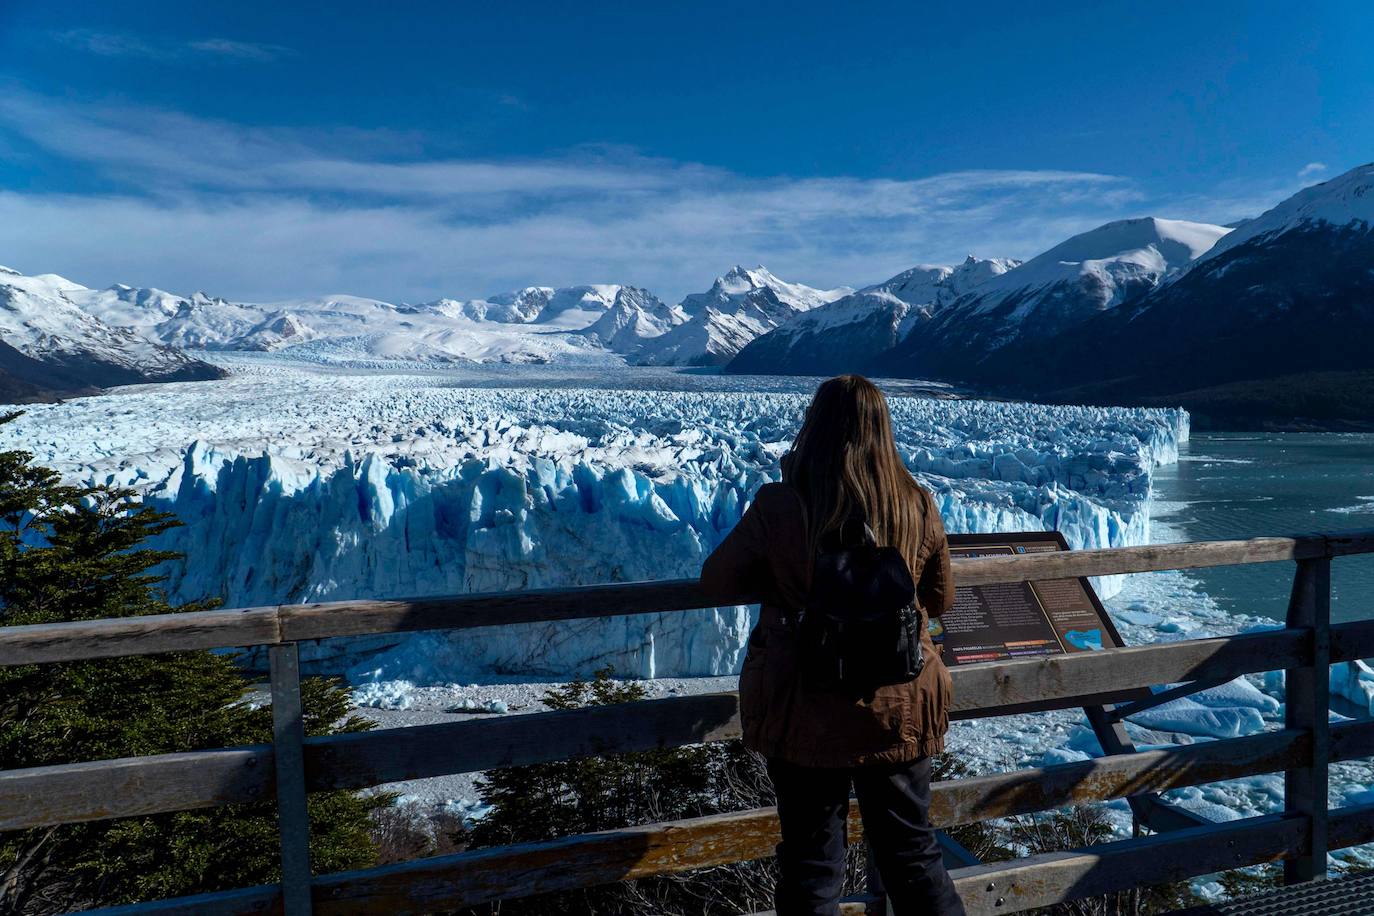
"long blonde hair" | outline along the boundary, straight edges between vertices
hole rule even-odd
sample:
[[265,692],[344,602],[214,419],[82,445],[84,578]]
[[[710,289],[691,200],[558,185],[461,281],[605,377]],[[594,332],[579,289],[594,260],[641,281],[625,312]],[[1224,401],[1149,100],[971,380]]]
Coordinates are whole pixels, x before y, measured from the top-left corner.
[[897,453],[888,407],[881,391],[866,378],[856,375],[844,375],[827,380],[818,387],[789,453],[782,460],[783,480],[799,492],[806,506],[812,553],[825,535],[839,527],[861,509],[880,546],[896,546],[916,574],[922,534],[924,505],[919,487]]

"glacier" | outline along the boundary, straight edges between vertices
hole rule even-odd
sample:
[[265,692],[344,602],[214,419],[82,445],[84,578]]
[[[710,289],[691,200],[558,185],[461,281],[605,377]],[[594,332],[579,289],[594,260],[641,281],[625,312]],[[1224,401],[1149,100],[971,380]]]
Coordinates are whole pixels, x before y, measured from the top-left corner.
[[[508,373],[324,371],[271,358],[235,358],[230,380],[124,389],[109,395],[36,407],[0,430],[0,443],[26,448],[72,480],[131,486],[150,504],[173,513],[183,522],[157,545],[186,554],[164,568],[174,601],[221,595],[228,606],[433,595],[695,576],[702,561],[738,520],[758,486],[779,477],[778,461],[798,426],[815,379],[743,379],[649,369],[576,377]],[[1078,407],[898,396],[890,399],[900,450],[912,472],[933,492],[951,532],[1058,529],[1075,549],[1149,543],[1152,469],[1175,459],[1188,434],[1188,415],[1179,410]],[[612,665],[622,675],[648,677],[730,674],[739,667],[754,611],[744,606],[606,619],[328,641],[303,648],[306,658],[359,682],[405,680],[418,683],[497,676],[560,676]],[[1107,595],[1120,588],[1120,577],[1098,583]]]

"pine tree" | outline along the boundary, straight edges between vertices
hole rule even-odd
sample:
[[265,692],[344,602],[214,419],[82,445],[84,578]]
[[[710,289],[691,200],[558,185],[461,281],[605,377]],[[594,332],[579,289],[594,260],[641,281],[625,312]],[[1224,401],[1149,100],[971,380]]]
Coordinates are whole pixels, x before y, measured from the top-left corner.
[[[0,770],[270,742],[271,708],[250,702],[251,685],[231,655],[199,651],[160,655],[0,668]],[[0,451],[0,625],[44,624],[100,618],[203,611],[219,603],[207,600],[170,605],[154,568],[178,555],[142,545],[177,524],[171,516],[137,502],[132,491],[112,487],[63,485],[54,471],[36,465],[27,451]],[[231,806],[0,834],[0,913],[46,914],[91,905],[109,905],[275,882],[280,879],[275,807],[269,803]],[[318,873],[372,865],[376,855],[368,830],[370,813],[389,798],[328,791],[310,796],[312,865]],[[371,726],[350,714],[347,694],[335,683],[312,678],[302,684],[305,728],[310,735],[357,731]]]

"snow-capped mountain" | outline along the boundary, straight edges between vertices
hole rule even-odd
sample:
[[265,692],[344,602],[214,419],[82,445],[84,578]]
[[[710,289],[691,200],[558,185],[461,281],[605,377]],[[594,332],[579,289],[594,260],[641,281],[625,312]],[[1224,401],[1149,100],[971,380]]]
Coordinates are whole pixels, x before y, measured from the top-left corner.
[[1002,317],[1012,324],[1033,321],[1042,328],[1048,323],[1072,322],[1139,297],[1211,249],[1229,230],[1222,226],[1149,217],[1112,222],[1072,237],[977,290],[977,300],[960,319],[988,316]]
[[[541,363],[626,356],[640,362],[711,363],[727,358],[755,336],[848,290],[816,290],[781,280],[762,268],[737,268],[717,280],[708,292],[689,297],[685,306],[670,306],[646,290],[611,283],[558,288],[535,286],[478,299],[444,298],[411,306],[347,294],[263,303],[234,302],[199,292],[189,296],[120,284],[97,290],[60,280],[64,298],[91,318],[150,343],[210,351],[291,351],[292,358],[325,363],[391,361]],[[695,319],[697,327],[659,348],[658,340]]]
[[787,309],[789,314],[807,311],[852,292],[848,287],[822,290],[782,280],[761,265],[751,269],[737,265],[724,275],[717,278],[707,292],[686,296],[680,304],[682,309],[692,317],[711,307],[725,313],[756,299],[763,290],[770,291],[773,295],[768,301],[775,299]]
[[[158,342],[195,349],[270,351],[317,341],[355,347],[361,357],[408,351],[441,359],[464,358],[484,341],[472,340],[473,346],[446,347],[438,340],[454,328],[476,324],[542,325],[539,330],[579,329],[593,322],[609,309],[620,287],[608,285],[564,288],[531,287],[484,299],[464,300],[442,299],[414,306],[349,295],[339,295],[264,303],[237,303],[198,292],[188,297],[155,289],[115,285],[103,290],[86,290],[71,295],[77,306],[111,325],[131,328]],[[408,346],[397,337],[414,337]]]
[[661,365],[724,365],[752,340],[809,311],[848,294],[849,288],[822,290],[783,281],[761,266],[751,269],[736,266],[716,280],[707,292],[686,296],[678,308],[687,319],[668,332],[646,344],[633,358],[642,364]]
[[1140,218],[1109,223],[1071,238],[1028,261],[980,284],[942,311],[917,334],[910,334],[878,363],[887,370],[915,376],[979,377],[978,366],[1002,349],[1040,346],[1049,338],[1106,311],[1136,302],[1176,275],[1228,233],[1225,227],[1175,220]]
[[730,372],[823,374],[846,371],[867,371],[892,375],[976,379],[978,364],[1003,347],[1032,345],[1101,313],[1138,300],[1178,274],[1230,231],[1224,227],[1174,220],[1145,218],[1113,222],[1069,239],[1025,263],[1004,259],[968,259],[958,267],[919,267],[795,318],[750,344],[730,363]]
[[703,291],[671,306],[642,288],[612,284],[561,287],[533,286],[480,299],[443,299],[412,305],[344,295],[266,303],[247,303],[119,285],[94,290],[53,275],[0,274],[0,379],[11,399],[35,397],[45,388],[72,391],[141,380],[212,377],[216,371],[175,349],[286,351],[295,359],[334,363],[388,361],[547,363],[565,360],[658,365],[725,365],[733,372],[816,374],[852,371],[936,379],[1022,396],[1058,399],[1135,401],[1240,381],[1321,370],[1367,370],[1374,333],[1374,164],[1302,191],[1259,216],[1227,227],[1155,218],[1117,221],[1075,236],[1026,262],[969,259],[957,267],[917,267],[862,291],[816,289],[782,280],[765,269],[735,267]]
[[611,307],[621,287],[610,283],[562,288],[531,287],[482,299],[464,300],[442,299],[420,306],[457,318],[511,324],[529,324],[536,323],[580,330],[594,322]]
[[7,268],[0,268],[0,340],[6,348],[0,363],[0,395],[9,400],[28,400],[75,393],[88,393],[96,388],[144,382],[193,380],[219,378],[224,373],[173,348],[151,341],[127,327],[111,327],[76,304],[93,291],[54,274],[26,276]]
[[277,310],[268,314],[258,323],[243,333],[233,338],[234,349],[269,352],[312,340],[320,335],[300,317],[290,311]]
[[[646,291],[613,283],[558,288],[533,286],[508,293],[467,300],[446,298],[415,305],[341,296],[247,307],[271,312],[249,333],[225,342],[218,349],[257,349],[262,326],[277,331],[269,316],[291,316],[290,337],[268,337],[272,349],[290,347],[294,356],[331,362],[375,359],[439,362],[547,363],[638,348],[641,334],[655,336],[668,308]],[[625,324],[621,329],[602,322],[614,313]]]
[[81,287],[68,293],[68,297],[83,310],[112,327],[123,327],[137,331],[145,338],[172,346],[190,349],[220,349],[227,342],[250,331],[265,318],[259,311],[199,292],[186,297],[155,288],[135,288],[120,283],[104,289],[88,289]]
[[1374,228],[1374,162],[1357,167],[1331,180],[1305,188],[1254,219],[1241,222],[1236,229],[1198,260],[1198,267],[1215,260],[1229,251],[1252,242],[1264,243],[1294,231],[1350,230],[1367,234]]
[[558,288],[535,286],[478,299],[443,298],[419,304],[395,304],[365,297],[338,295],[262,303],[235,302],[198,292],[187,297],[155,288],[138,288],[120,284],[97,290],[62,280],[64,297],[89,317],[151,343],[208,351],[291,351],[292,358],[327,363],[391,361],[541,363],[626,357],[636,362],[660,364],[713,364],[725,361],[750,340],[801,313],[849,292],[848,288],[819,290],[779,279],[761,266],[750,270],[738,267],[716,280],[711,289],[672,307],[642,288],[608,283]]
[[619,353],[634,353],[647,341],[661,336],[687,319],[682,311],[669,306],[645,289],[627,286],[619,288],[609,309],[581,333],[593,338],[606,347]]
[[1007,259],[978,259],[970,255],[959,267],[918,265],[884,282],[863,289],[813,309],[794,318],[746,345],[727,367],[728,372],[790,374],[832,374],[860,370],[870,364],[875,354],[884,353],[905,338],[914,326],[931,320],[939,310],[975,287],[1016,267],[1020,262]]
[[103,290],[78,289],[68,295],[77,306],[111,325],[132,329],[148,340],[188,348],[216,351],[273,351],[294,348],[294,355],[311,360],[407,359],[442,362],[465,361],[548,362],[564,355],[583,354],[598,342],[571,334],[589,327],[609,311],[622,287],[614,284],[563,288],[531,287],[482,299],[465,300],[443,299],[417,305],[395,304],[371,298],[339,295],[264,303],[238,303],[197,293],[186,297],[156,289],[115,285]]
[[[1037,379],[1039,391],[1086,397],[1116,399],[1161,396],[1220,385],[1307,373],[1369,370],[1374,339],[1374,164],[1368,164],[1302,191],[1242,225],[1153,294],[1059,336],[1052,343],[1054,359],[1025,352],[991,360],[984,376],[998,383],[1019,377]],[[1304,381],[1290,378],[1276,392],[1290,399],[1298,395]]]

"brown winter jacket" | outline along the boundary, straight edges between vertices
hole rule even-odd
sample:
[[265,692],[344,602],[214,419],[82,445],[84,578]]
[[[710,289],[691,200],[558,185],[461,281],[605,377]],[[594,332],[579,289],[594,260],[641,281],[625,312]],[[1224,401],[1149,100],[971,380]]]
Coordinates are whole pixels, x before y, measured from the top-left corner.
[[923,488],[920,492],[925,522],[918,561],[911,566],[922,616],[921,630],[926,663],[920,675],[911,683],[881,687],[870,701],[854,701],[837,694],[809,690],[797,680],[791,631],[782,622],[782,609],[804,608],[809,582],[811,560],[801,496],[787,484],[775,483],[761,487],[739,523],[705,562],[701,575],[702,590],[721,603],[749,596],[761,599],[760,620],[750,636],[740,679],[740,702],[744,744],[761,754],[805,766],[844,768],[879,762],[905,762],[943,750],[953,683],[926,631],[927,616],[940,616],[953,605],[954,593],[946,534],[933,500]]

